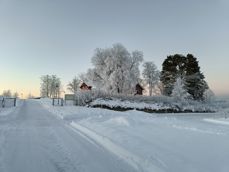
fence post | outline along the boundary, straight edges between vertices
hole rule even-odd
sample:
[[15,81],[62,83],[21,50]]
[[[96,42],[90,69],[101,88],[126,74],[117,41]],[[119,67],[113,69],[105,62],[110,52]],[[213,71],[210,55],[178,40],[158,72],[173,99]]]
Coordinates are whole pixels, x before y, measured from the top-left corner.
[[52,105],[54,106],[54,99],[53,97]]
[[3,98],[2,102],[2,106],[4,109],[5,105],[5,98]]
[[14,98],[14,107],[16,107],[16,98]]

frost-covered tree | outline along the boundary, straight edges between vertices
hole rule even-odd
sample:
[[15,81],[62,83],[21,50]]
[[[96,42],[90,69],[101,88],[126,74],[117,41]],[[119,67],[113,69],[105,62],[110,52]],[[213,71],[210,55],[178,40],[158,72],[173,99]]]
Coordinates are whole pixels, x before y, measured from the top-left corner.
[[59,97],[60,95],[61,88],[61,84],[60,77],[59,79],[56,75],[52,75],[51,77],[50,92],[50,97]]
[[146,83],[148,87],[150,97],[151,95],[152,97],[152,94],[153,90],[158,83],[159,81],[160,72],[157,69],[156,65],[152,62],[145,62],[143,65],[143,71],[142,73],[144,80]]
[[15,92],[13,95],[14,98],[18,98],[19,96],[18,92]]
[[59,97],[61,89],[61,83],[60,78],[59,78],[55,75],[45,75],[41,77],[41,84],[40,93],[42,97]]
[[11,90],[4,90],[2,94],[2,96],[7,97],[12,97],[12,93]]
[[34,97],[30,92],[27,96],[28,99],[33,99]]
[[79,87],[80,81],[81,83],[80,79],[79,79],[76,77],[74,77],[72,81],[68,83],[67,88],[68,90],[75,94],[77,91]]
[[206,89],[204,93],[204,101],[207,102],[211,102],[215,100],[215,96],[214,92],[210,89]]
[[174,84],[171,96],[175,98],[177,100],[182,100],[189,99],[190,97],[190,95],[185,88],[185,84],[184,80],[180,77],[179,76],[176,80],[176,82]]
[[40,94],[42,97],[50,97],[50,85],[51,79],[49,75],[44,75],[39,79],[41,79]]
[[112,48],[100,49],[96,49],[93,57],[92,58],[92,63],[94,68],[88,70],[87,75],[88,80],[90,80],[96,88],[102,89],[108,92],[113,93],[120,93],[129,94],[134,92],[136,84],[139,82],[140,75],[139,66],[143,59],[143,53],[139,51],[135,51],[130,54],[128,51],[123,45],[119,44],[114,44]]

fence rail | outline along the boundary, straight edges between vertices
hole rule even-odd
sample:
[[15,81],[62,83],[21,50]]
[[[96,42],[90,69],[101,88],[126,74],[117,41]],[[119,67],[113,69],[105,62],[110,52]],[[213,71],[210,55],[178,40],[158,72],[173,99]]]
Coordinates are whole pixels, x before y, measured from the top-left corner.
[[52,98],[52,105],[55,106],[63,106],[64,102],[63,98]]
[[15,107],[16,105],[16,103],[17,99],[15,98],[9,98],[3,97],[5,98],[0,99],[0,107],[4,108],[7,107]]

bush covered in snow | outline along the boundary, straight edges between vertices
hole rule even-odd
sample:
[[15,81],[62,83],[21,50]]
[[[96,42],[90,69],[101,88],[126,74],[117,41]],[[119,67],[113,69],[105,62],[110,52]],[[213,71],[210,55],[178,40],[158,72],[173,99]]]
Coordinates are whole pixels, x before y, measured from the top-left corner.
[[113,94],[99,90],[93,90],[89,91],[78,91],[76,94],[76,104],[79,105],[85,105],[97,99],[101,98],[109,100],[116,99],[118,99],[124,101],[141,102],[151,103],[152,102],[161,103],[159,102],[167,103],[169,104],[172,100],[173,102],[173,98],[165,96],[149,96],[133,95],[117,94]]
[[162,96],[146,96],[117,94],[112,94],[108,93],[98,90],[94,90],[90,91],[81,91],[76,93],[76,103],[77,105],[86,106],[84,105],[95,107],[99,107],[111,109],[128,110],[133,109],[142,110],[150,112],[211,112],[216,111],[216,107],[212,105],[214,104],[209,103],[190,100],[185,100],[181,101],[177,99],[172,97]]

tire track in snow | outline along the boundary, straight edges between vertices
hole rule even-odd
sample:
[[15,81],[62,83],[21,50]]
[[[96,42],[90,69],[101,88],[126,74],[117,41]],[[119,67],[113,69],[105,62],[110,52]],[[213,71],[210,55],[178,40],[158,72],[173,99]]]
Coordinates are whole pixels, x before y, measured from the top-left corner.
[[112,142],[112,141],[105,137],[100,135],[93,131],[76,123],[77,122],[71,122],[71,124],[70,125],[86,136],[91,140],[93,140],[97,143],[103,147],[107,150],[119,157],[119,158],[123,160],[130,165],[135,169],[138,171],[145,172],[153,172],[151,171],[158,172],[163,172],[163,170],[159,168],[150,162],[146,160],[144,160],[130,152],[116,144]]
[[68,172],[83,171],[83,170],[79,163],[72,160],[72,156],[69,150],[64,145],[62,141],[59,137],[54,129],[50,127],[47,128],[49,128],[48,133],[44,133],[46,134],[42,137],[45,137],[46,142],[42,143],[41,142],[42,148],[47,156],[50,160],[58,172]]
[[176,125],[172,125],[172,127],[176,129],[182,130],[185,131],[183,130],[189,131],[201,133],[205,134],[220,135],[225,135],[225,133],[218,131],[208,130],[200,129],[195,127],[191,127]]
[[[47,132],[41,132],[42,136],[46,142],[42,143],[41,142],[42,148],[47,156],[53,164],[57,171],[60,172],[71,172],[84,171],[82,166],[79,162],[74,159],[74,161],[73,162],[73,157],[70,150],[68,148],[64,143],[64,142],[63,138],[60,138],[60,136],[56,130],[56,128],[51,126],[47,126],[45,130]],[[47,120],[51,120],[47,117],[46,115]]]
[[46,156],[53,165],[55,168],[57,172],[73,172],[82,171],[82,169],[79,163],[80,162],[73,161],[71,153],[66,146],[56,130],[56,125],[53,126],[53,124],[49,122],[53,119],[51,119],[47,116],[43,116],[50,125],[51,126],[47,126],[39,127],[39,130],[38,137],[44,139],[38,140],[41,143],[39,144],[42,150]]
[[5,172],[6,170],[4,166],[4,152],[6,141],[7,132],[11,129],[8,125],[2,125],[0,129],[0,172]]
[[207,119],[203,119],[203,121],[209,123],[213,124],[220,125],[227,127],[229,126],[229,120],[227,119],[222,118],[220,119],[211,119],[205,118]]
[[5,171],[4,168],[3,163],[4,165],[3,160],[3,152],[4,148],[3,147],[5,142],[4,131],[5,133],[4,129],[1,128],[0,131],[0,170],[1,172]]

